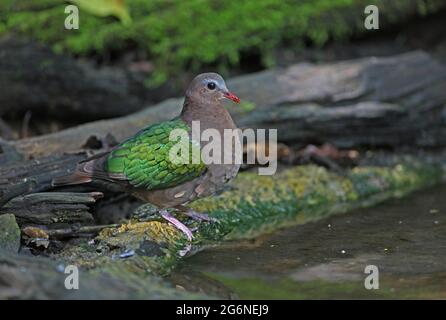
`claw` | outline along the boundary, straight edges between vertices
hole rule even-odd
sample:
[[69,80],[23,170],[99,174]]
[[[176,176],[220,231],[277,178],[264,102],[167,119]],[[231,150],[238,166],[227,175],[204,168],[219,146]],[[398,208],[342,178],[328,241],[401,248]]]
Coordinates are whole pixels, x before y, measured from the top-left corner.
[[184,249],[183,247],[183,249],[179,251],[179,255],[182,257],[184,257],[191,249],[191,244],[189,243],[187,243],[185,247]]

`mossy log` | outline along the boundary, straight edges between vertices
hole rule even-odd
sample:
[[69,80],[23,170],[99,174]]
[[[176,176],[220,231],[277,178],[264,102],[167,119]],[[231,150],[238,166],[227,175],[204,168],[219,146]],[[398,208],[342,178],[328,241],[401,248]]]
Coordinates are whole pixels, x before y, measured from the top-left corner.
[[[233,240],[253,237],[263,233],[272,231],[285,225],[298,224],[323,218],[329,215],[360,207],[369,206],[393,197],[399,197],[415,190],[446,180],[446,166],[417,161],[412,158],[398,159],[401,164],[390,167],[365,167],[352,170],[345,176],[338,175],[316,166],[303,166],[285,170],[275,176],[260,177],[251,173],[243,173],[236,179],[232,189],[219,195],[194,202],[193,207],[199,210],[206,210],[219,219],[219,224],[202,225],[195,234],[193,249],[198,249],[217,240]],[[12,254],[0,249],[0,299],[23,298],[60,299],[123,299],[127,298],[146,299],[161,299],[206,298],[202,296],[176,289],[153,275],[167,275],[181,259],[181,252],[186,244],[182,234],[166,222],[152,221],[140,222],[135,220],[121,226],[105,229],[92,242],[86,239],[66,244],[66,248],[51,259]],[[63,284],[66,276],[63,272],[68,264],[78,265],[80,272],[80,290],[66,290]],[[146,204],[137,211],[150,213],[152,208]]]
[[[238,106],[229,106],[230,111],[240,127],[263,128],[278,128],[278,139],[282,142],[298,146],[327,142],[337,147],[418,147],[437,148],[446,146],[446,67],[435,61],[425,53],[419,51],[385,58],[370,58],[320,65],[302,63],[285,68],[266,71],[240,77],[228,81],[228,87],[242,98],[242,104]],[[131,115],[116,119],[98,121],[71,128],[52,134],[16,141],[12,145],[18,153],[26,157],[39,157],[81,149],[87,140],[93,135],[100,140],[110,133],[119,141],[135,133],[148,124],[173,118],[179,114],[182,104],[182,99],[170,99]]]
[[[207,212],[212,216],[218,219],[218,223],[200,225],[194,236],[192,252],[216,241],[252,238],[285,226],[303,223],[319,219],[356,208],[370,206],[393,197],[401,197],[415,190],[433,185],[446,180],[446,167],[442,165],[418,161],[412,158],[400,159],[400,164],[389,167],[365,167],[353,169],[345,176],[330,172],[323,168],[315,166],[302,166],[285,170],[273,176],[261,176],[251,173],[242,173],[235,179],[231,189],[219,195],[195,201],[191,205],[194,209]],[[115,228],[104,229],[95,239],[94,245],[69,245],[58,257],[71,263],[75,263],[87,268],[95,268],[118,260],[130,270],[149,270],[157,274],[168,274],[189,248],[186,240],[182,234],[170,224],[155,218],[151,219],[146,218],[146,221],[134,220]],[[149,216],[154,212],[154,208],[147,204],[136,210],[139,217],[144,213]]]

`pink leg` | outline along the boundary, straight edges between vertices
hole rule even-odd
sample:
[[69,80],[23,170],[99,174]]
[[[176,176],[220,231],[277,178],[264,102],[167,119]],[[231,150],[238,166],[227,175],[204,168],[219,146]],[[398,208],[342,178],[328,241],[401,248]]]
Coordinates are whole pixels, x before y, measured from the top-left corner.
[[189,241],[192,241],[193,239],[193,235],[190,229],[177,219],[173,216],[166,210],[162,210],[161,209],[160,214],[163,218],[171,223],[178,229],[183,232]]

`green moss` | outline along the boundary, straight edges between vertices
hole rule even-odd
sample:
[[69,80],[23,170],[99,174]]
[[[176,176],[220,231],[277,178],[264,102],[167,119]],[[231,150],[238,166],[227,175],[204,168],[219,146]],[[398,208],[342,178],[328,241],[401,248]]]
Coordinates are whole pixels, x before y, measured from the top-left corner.
[[[331,39],[336,41],[347,39],[352,35],[367,32],[363,26],[365,6],[371,3],[365,0],[320,0],[304,1],[286,0],[282,1],[270,0],[243,1],[233,0],[218,2],[207,0],[193,0],[189,1],[175,0],[134,0],[126,2],[128,9],[116,8],[116,1],[111,1],[110,8],[103,8],[105,1],[95,1],[97,8],[80,8],[80,30],[64,30],[64,24],[66,3],[56,0],[35,1],[31,0],[16,1],[4,0],[0,2],[0,10],[3,14],[0,24],[0,34],[14,32],[34,38],[51,45],[57,51],[67,51],[74,54],[83,55],[97,54],[107,56],[110,51],[121,52],[130,46],[144,52],[158,66],[150,84],[154,85],[164,82],[168,76],[177,73],[186,68],[191,71],[197,71],[205,66],[216,66],[217,70],[224,73],[229,67],[238,66],[242,52],[259,53],[265,67],[274,64],[272,57],[274,48],[285,43],[289,46],[299,48],[309,41],[317,46],[321,46]],[[425,15],[446,7],[443,0],[403,0],[393,1],[379,0],[374,2],[380,9],[380,21],[382,28],[392,23],[396,23],[416,14]],[[129,11],[131,18],[125,17]]]
[[[172,225],[156,221],[146,222],[139,222],[131,221],[118,228],[111,228],[103,230],[96,238],[94,244],[80,243],[76,243],[67,246],[59,258],[87,269],[94,269],[106,265],[119,263],[122,268],[135,273],[144,273],[149,272],[159,274],[165,274],[169,272],[178,261],[180,251],[184,249],[186,241],[182,236]],[[124,252],[134,252],[128,257],[123,256]]]
[[202,199],[194,202],[191,206],[198,211],[210,212],[221,221],[218,226],[202,226],[202,232],[206,238],[218,239],[223,237],[227,239],[248,238],[273,230],[281,226],[318,219],[333,213],[346,211],[361,206],[369,206],[391,197],[404,195],[418,188],[436,183],[441,179],[440,168],[411,163],[404,165],[400,164],[393,167],[366,167],[353,169],[347,176],[340,176],[323,168],[315,166],[302,166],[287,170],[274,176],[262,177],[249,173],[240,175],[233,184],[234,190],[225,192],[217,197]]
[[2,214],[0,217],[0,248],[11,252],[18,253],[20,246],[20,229],[13,214]]

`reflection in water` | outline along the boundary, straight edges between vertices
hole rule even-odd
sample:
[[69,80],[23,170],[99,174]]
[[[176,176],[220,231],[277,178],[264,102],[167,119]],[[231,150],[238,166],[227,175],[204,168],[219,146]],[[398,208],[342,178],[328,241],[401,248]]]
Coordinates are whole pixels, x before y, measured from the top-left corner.
[[[373,208],[360,210],[343,215],[335,216],[316,222],[289,228],[254,240],[228,244],[206,250],[186,259],[171,278],[172,282],[187,290],[198,291],[222,298],[285,298],[289,299],[314,298],[446,298],[446,185],[414,194],[402,199],[390,201]],[[364,285],[365,274],[363,269],[368,265],[377,265],[380,273],[380,290],[365,290]]]

